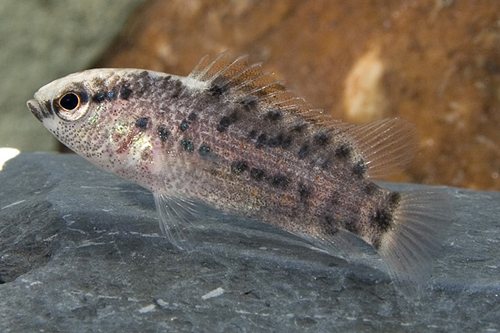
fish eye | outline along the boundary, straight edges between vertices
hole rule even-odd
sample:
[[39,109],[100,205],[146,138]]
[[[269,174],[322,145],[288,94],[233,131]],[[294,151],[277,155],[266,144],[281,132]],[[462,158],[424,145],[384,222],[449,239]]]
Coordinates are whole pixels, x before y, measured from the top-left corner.
[[80,106],[80,96],[72,92],[68,93],[67,93],[60,98],[59,101],[59,105],[64,109],[67,111],[71,111],[74,110]]
[[83,91],[68,91],[61,94],[60,97],[53,99],[52,103],[52,107],[55,112],[57,116],[66,121],[75,121],[79,119],[85,115],[89,109],[88,100],[88,96],[87,92]]

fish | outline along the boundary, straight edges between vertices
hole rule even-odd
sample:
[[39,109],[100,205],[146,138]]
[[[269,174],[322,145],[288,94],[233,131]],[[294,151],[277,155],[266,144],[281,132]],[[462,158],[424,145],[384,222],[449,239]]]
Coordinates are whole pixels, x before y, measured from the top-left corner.
[[388,191],[373,181],[400,171],[411,159],[418,147],[418,135],[414,125],[404,119],[390,118],[359,125],[350,124],[333,118],[296,95],[270,73],[262,71],[262,63],[249,64],[248,56],[232,59],[225,52],[213,60],[203,57],[188,76],[179,76],[143,69],[92,69],[72,74],[41,87],[26,104],[31,112],[59,141],[103,170],[114,173],[153,192],[161,230],[173,245],[182,249],[187,247],[190,225],[182,213],[189,213],[200,221],[205,217],[197,212],[199,203],[213,207],[223,212],[267,223],[299,236],[334,255],[344,253],[347,258],[352,247],[348,237],[353,236],[372,246],[382,259],[396,288],[406,297],[418,296],[430,279],[433,264],[441,251],[442,239],[451,220],[448,197],[443,191],[416,191],[404,192]]

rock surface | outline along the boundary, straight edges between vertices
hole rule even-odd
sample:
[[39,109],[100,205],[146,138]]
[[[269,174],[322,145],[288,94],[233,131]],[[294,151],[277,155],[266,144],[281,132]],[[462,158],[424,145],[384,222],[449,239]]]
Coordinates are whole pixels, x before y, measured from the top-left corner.
[[[173,248],[159,233],[152,195],[147,191],[115,176],[100,171],[78,156],[41,153],[23,153],[6,163],[0,174],[0,278],[0,330],[4,332],[116,332],[261,332],[404,331],[449,332],[500,332],[500,193],[446,188],[453,201],[454,221],[444,242],[443,257],[437,261],[430,289],[418,302],[408,302],[397,293],[386,274],[372,266],[352,263],[318,251],[296,238],[257,222],[224,215],[207,208],[207,221],[202,223],[206,231],[193,235],[197,246],[192,252],[181,252]],[[410,190],[417,185],[386,183],[391,189]]]

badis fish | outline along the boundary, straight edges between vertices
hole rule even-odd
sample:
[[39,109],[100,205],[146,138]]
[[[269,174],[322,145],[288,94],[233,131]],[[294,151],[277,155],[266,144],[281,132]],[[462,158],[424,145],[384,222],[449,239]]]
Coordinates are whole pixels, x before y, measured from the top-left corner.
[[315,242],[330,252],[345,245],[343,234],[351,233],[371,244],[385,261],[393,281],[405,295],[410,295],[426,283],[434,257],[439,248],[440,238],[449,221],[446,206],[446,195],[434,192],[391,192],[376,185],[371,181],[396,171],[410,160],[417,146],[416,131],[411,123],[398,119],[387,119],[363,125],[353,125],[332,119],[294,95],[267,73],[263,73],[259,64],[249,65],[245,56],[231,62],[223,53],[211,63],[204,57],[187,77],[136,69],[93,69],[67,76],[43,86],[27,104],[32,113],[64,144],[99,167],[145,187],[153,192],[162,231],[176,245],[182,248],[184,240],[182,220],[175,212],[196,210],[196,202],[205,203],[226,212],[265,222]]

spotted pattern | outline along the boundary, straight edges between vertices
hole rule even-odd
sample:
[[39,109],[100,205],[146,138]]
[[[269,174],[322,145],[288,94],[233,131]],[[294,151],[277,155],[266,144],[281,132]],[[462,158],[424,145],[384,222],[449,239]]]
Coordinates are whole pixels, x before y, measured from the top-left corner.
[[114,89],[110,91],[107,94],[107,99],[111,101],[114,100],[116,100],[118,96],[118,92]]
[[239,101],[239,102],[243,107],[244,110],[248,112],[252,111],[257,110],[259,104],[258,102],[258,98],[255,96],[247,96]]
[[215,96],[222,96],[223,94],[227,94],[229,91],[229,86],[226,84],[224,84],[224,79],[220,77],[213,81],[209,89],[209,91],[210,95]]
[[343,143],[336,149],[335,154],[338,157],[345,158],[349,158],[351,154],[351,148],[347,143]]
[[149,120],[149,118],[147,117],[141,117],[143,118],[138,118],[136,121],[136,127],[140,128],[141,130],[145,130],[147,127]]
[[242,161],[236,161],[231,164],[231,171],[236,174],[240,174],[248,169],[248,165],[246,162]]
[[367,166],[365,162],[363,161],[358,161],[354,166],[352,171],[354,172],[352,173],[358,176],[362,176],[366,173],[367,169]]
[[194,150],[194,145],[191,140],[187,139],[182,139],[181,142],[181,146],[185,151],[189,152],[193,152]]
[[267,135],[263,133],[257,137],[257,139],[255,145],[256,148],[262,148],[265,144],[267,141]]
[[250,171],[250,177],[256,180],[263,180],[266,178],[266,174],[264,170],[257,168],[252,168]]
[[277,174],[270,177],[269,181],[271,185],[279,188],[284,189],[288,186],[289,180],[286,176],[279,174]]
[[128,100],[132,93],[132,90],[126,86],[122,86],[120,90],[120,98],[124,100]]
[[317,134],[314,136],[314,143],[320,146],[324,146],[328,144],[330,139],[329,134],[326,132],[322,132]]
[[184,119],[179,126],[179,128],[181,131],[185,131],[189,128],[189,124],[188,120]]
[[210,155],[211,151],[211,149],[210,147],[206,145],[202,145],[201,147],[200,145],[199,152],[200,156],[205,157],[209,155]]
[[309,147],[306,143],[306,145],[301,146],[297,154],[297,158],[301,160],[305,158],[306,158],[309,153]]
[[303,202],[308,200],[312,195],[312,193],[311,188],[305,185],[306,184],[299,183],[298,188],[299,200]]
[[158,128],[157,132],[159,136],[161,141],[164,142],[166,141],[170,133],[169,132],[165,127],[166,126],[160,125]]
[[267,118],[272,121],[277,121],[281,119],[282,117],[282,111],[280,110],[271,110],[267,112]]
[[103,91],[98,91],[92,98],[94,102],[99,103],[100,103],[106,100],[107,98],[107,92]]
[[236,111],[234,111],[228,116],[223,116],[219,122],[219,123],[216,128],[218,132],[225,132],[229,126],[233,124],[237,121],[238,117]]
[[322,218],[323,222],[323,229],[327,235],[332,235],[336,234],[339,230],[337,221],[334,215],[327,213],[325,214],[324,214]]

